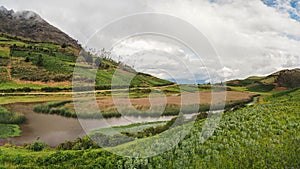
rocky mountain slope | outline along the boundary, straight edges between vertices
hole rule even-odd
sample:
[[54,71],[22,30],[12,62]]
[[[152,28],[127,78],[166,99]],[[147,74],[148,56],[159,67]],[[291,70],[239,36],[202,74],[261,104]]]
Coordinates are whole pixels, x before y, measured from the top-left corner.
[[15,12],[12,10],[8,10],[2,6],[0,8],[0,32],[14,36],[23,38],[37,42],[49,42],[59,44],[63,44],[70,45],[77,49],[80,49],[80,45],[72,38],[65,33],[50,24],[42,18],[37,14],[31,11],[21,11]]

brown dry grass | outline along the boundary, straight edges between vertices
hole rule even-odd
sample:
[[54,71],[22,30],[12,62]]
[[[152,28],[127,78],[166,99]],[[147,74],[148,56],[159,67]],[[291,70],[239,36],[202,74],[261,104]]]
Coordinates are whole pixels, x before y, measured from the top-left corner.
[[19,84],[33,84],[45,86],[55,87],[60,86],[71,86],[71,82],[66,81],[64,82],[51,82],[53,81],[48,82],[34,81],[28,81],[16,79],[12,79],[14,83],[15,82]]
[[227,102],[226,103],[244,100],[251,98],[252,94],[243,92],[229,91],[225,92],[217,92],[213,93],[209,92],[189,93],[185,93],[180,96],[155,97],[151,98],[152,99],[146,98],[134,98],[130,99],[122,98],[117,98],[114,100],[111,98],[98,98],[97,100],[99,107],[105,107],[114,106],[114,102],[115,103],[122,105],[130,104],[140,106],[160,105],[164,104],[181,105],[189,105],[193,104],[210,105],[211,103],[215,104],[224,103],[225,100]]

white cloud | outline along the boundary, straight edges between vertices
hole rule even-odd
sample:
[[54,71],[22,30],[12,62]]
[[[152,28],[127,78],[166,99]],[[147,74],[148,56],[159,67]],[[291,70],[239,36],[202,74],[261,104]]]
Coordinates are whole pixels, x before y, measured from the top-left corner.
[[[300,47],[300,42],[287,37],[287,33],[295,37],[300,37],[300,23],[291,19],[287,13],[279,13],[273,8],[266,6],[260,0],[246,1],[235,0],[229,1],[217,1],[212,4],[206,1],[183,1],[170,1],[158,2],[156,10],[161,12],[170,13],[180,17],[192,23],[212,41],[221,56],[224,66],[240,70],[238,74],[234,74],[227,78],[244,77],[259,74],[267,74],[280,69],[285,68],[300,67],[299,59]],[[288,59],[293,57],[293,61]],[[293,62],[295,64],[286,64],[289,63]],[[271,58],[266,56],[272,55]]]
[[54,0],[49,1],[31,0],[24,1],[22,0],[1,0],[1,5],[4,5],[7,9],[11,8],[15,10],[31,10],[36,12],[49,22],[67,33],[84,44],[93,33],[112,20],[132,13],[141,12],[145,11],[146,6],[144,1],[134,0],[128,0],[124,1],[120,0],[112,0],[108,1],[102,0],[91,0],[87,1],[79,0],[68,1]]
[[[300,23],[290,18],[288,11],[292,9],[294,13],[299,16],[299,9],[291,8],[290,4],[290,0],[278,0],[276,8],[268,7],[259,0],[243,1],[245,0],[210,0],[192,0],[188,1],[176,0],[152,1],[129,0],[125,2],[121,0],[104,1],[98,0],[85,1],[75,0],[71,3],[68,1],[61,1],[55,0],[51,1],[27,0],[29,1],[15,0],[2,0],[3,5],[16,10],[24,9],[37,11],[41,16],[68,33],[84,44],[94,32],[109,22],[120,17],[136,13],[145,12],[158,12],[176,16],[192,24],[210,40],[218,52],[223,64],[223,69],[214,70],[214,61],[207,61],[205,66],[200,60],[196,60],[192,52],[175,43],[169,43],[160,39],[153,39],[149,38],[141,39],[132,39],[121,44],[117,48],[117,54],[122,56],[126,62],[133,65],[137,68],[154,74],[161,77],[171,76],[161,72],[172,72],[172,75],[182,78],[191,79],[191,72],[195,78],[206,78],[210,76],[215,76],[214,74],[208,75],[202,67],[207,67],[217,74],[223,72],[226,78],[240,78],[252,75],[259,75],[268,74],[280,69],[289,68],[300,67]],[[182,62],[188,63],[188,69],[183,66]],[[180,24],[178,27],[173,29],[180,29]]]
[[142,35],[129,38],[121,42],[114,47],[112,51],[112,57],[117,60],[120,59],[120,61],[124,62],[135,68],[138,71],[153,74],[161,78],[179,80],[187,79],[190,82],[195,82],[196,84],[196,79],[200,80],[204,80],[208,77],[205,66],[200,60],[196,60],[192,51],[183,45],[176,41],[164,37],[148,35]]
[[225,78],[227,81],[229,77],[230,78],[234,77],[238,75],[239,71],[238,69],[234,69],[226,67],[223,67],[223,68],[217,71],[220,75],[225,77]]

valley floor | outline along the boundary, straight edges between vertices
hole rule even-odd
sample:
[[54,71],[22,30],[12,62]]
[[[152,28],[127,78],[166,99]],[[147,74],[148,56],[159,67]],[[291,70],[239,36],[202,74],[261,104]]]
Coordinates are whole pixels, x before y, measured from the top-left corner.
[[[300,137],[299,128],[300,116],[299,112],[300,90],[295,89],[265,97],[263,103],[258,104],[240,109],[232,112],[225,113],[213,135],[207,139],[203,144],[202,140],[204,135],[201,132],[205,119],[199,119],[193,124],[188,123],[154,136],[143,139],[138,139],[113,148],[107,148],[85,149],[82,144],[81,151],[74,147],[74,150],[57,150],[47,149],[37,152],[20,147],[9,145],[0,148],[0,166],[7,168],[23,167],[32,168],[46,167],[59,168],[162,168],[300,168],[299,156],[300,151]],[[147,150],[147,147],[155,147],[156,144],[163,145],[168,143],[153,141],[165,134],[173,135],[192,125],[192,127],[189,134],[185,136],[183,140],[170,149],[157,156],[145,158],[138,158],[142,154],[133,154],[138,150],[144,149]],[[120,156],[110,153],[112,151],[117,151],[129,155],[133,155],[137,158],[130,158]]]

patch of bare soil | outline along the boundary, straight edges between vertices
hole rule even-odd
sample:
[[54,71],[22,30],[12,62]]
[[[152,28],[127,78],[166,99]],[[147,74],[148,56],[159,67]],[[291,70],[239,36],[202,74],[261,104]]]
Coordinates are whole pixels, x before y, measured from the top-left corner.
[[283,91],[288,89],[285,87],[281,87],[277,86],[274,90],[277,91]]

